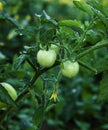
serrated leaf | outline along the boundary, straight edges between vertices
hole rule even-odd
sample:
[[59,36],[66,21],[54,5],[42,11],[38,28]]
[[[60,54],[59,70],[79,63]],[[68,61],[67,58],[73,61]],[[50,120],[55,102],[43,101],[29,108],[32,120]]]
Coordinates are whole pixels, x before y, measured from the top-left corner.
[[15,26],[15,27],[20,28],[20,23],[19,25],[18,21],[15,21],[17,20],[13,18],[7,14],[0,14],[0,20],[7,20],[8,21]]
[[6,18],[9,22],[13,24],[18,28],[20,28],[20,26],[18,22],[13,18],[9,16],[6,17]]
[[104,57],[104,58],[99,60],[96,65],[97,71],[99,73],[103,72],[108,70],[108,56]]
[[40,20],[42,23],[46,23],[49,22],[53,24],[55,26],[57,26],[57,24],[56,20],[50,17],[45,11],[44,9],[41,15],[35,14],[35,16],[37,16]]
[[93,9],[94,14],[107,26],[108,26],[107,23],[106,17],[99,11],[95,9]]
[[75,1],[77,0],[73,1],[74,5],[81,10],[89,14],[89,15],[93,15],[94,14],[92,10],[90,4],[89,6],[86,2],[80,1]]
[[96,22],[95,20],[94,26],[92,28],[101,32],[105,33],[106,31],[106,27],[102,21],[101,20],[97,20]]
[[33,118],[33,123],[35,127],[36,125],[37,130],[39,128],[43,120],[44,112],[44,108],[41,106],[39,106],[36,110]]
[[55,104],[51,104],[50,106],[49,104],[45,111],[46,112],[50,111],[51,109],[55,107]]
[[25,28],[23,29],[19,28],[21,29],[16,29],[16,31],[21,37],[23,35],[28,37],[31,38],[33,37],[36,32],[37,34],[38,28],[37,30],[36,25],[30,25],[29,27],[29,25]]
[[100,13],[102,13],[106,16],[108,16],[108,8],[104,6],[97,1],[93,0],[90,0],[86,2],[90,4],[88,5],[90,5],[96,9],[100,11],[102,12]]
[[0,84],[0,101],[1,101],[7,104],[12,105],[16,107],[16,105],[14,101],[11,97],[6,89]]
[[82,29],[81,26],[82,28],[81,22],[76,20],[61,20],[63,21],[59,21],[58,24],[60,26],[65,26],[76,27]]
[[74,31],[70,28],[66,27],[60,27],[59,29],[59,33],[57,34],[64,36],[65,37],[69,37],[70,38],[75,37]]
[[108,100],[108,73],[107,76],[106,74],[100,83],[99,90],[99,95],[98,100],[99,102],[102,101]]
[[41,32],[40,36],[40,40],[43,45],[49,43],[51,41],[52,41],[53,38],[55,33],[55,29],[51,28],[52,29],[46,29],[48,30],[44,29],[43,29],[39,32]]
[[24,54],[21,55],[15,60],[14,65],[15,70],[19,70],[18,69],[25,60],[26,59],[26,55]]
[[33,103],[36,108],[38,105],[38,101],[35,96],[35,92],[34,89],[29,88],[29,92],[30,92]]

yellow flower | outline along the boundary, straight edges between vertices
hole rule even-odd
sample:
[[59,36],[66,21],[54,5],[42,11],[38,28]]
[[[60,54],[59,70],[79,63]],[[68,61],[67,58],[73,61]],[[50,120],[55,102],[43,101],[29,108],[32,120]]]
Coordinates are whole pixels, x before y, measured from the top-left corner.
[[0,2],[0,11],[4,10],[3,9],[3,4],[4,3]]
[[102,3],[104,6],[108,6],[108,0],[103,0]]
[[17,20],[19,19],[19,15],[17,14],[13,17]]
[[59,3],[62,4],[72,5],[72,0],[59,0]]
[[76,0],[79,1],[83,1],[83,2],[87,0]]
[[31,20],[31,16],[30,15],[26,15],[26,19],[27,21]]
[[45,2],[52,2],[54,0],[45,0]]
[[53,99],[55,103],[57,101],[58,97],[57,92],[53,92],[50,98],[51,101]]

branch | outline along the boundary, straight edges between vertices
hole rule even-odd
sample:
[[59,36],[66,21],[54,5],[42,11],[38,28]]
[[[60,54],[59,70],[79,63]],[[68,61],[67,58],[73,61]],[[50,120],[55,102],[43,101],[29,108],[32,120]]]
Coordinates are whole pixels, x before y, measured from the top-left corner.
[[78,59],[78,63],[82,66],[96,74],[97,74],[97,70],[83,62],[79,60]]
[[26,88],[22,91],[18,97],[15,102],[17,103],[18,102],[24,97],[24,94],[25,96],[28,92],[29,87],[32,87],[33,85],[40,75],[41,75],[45,72],[56,66],[60,64],[60,62],[58,60],[52,67],[48,68],[44,68],[41,70],[37,70],[35,73],[35,74],[30,82],[30,84],[26,87],[25,85]]
[[97,43],[97,44],[86,50],[76,56],[76,60],[77,60],[89,53],[97,49],[108,46],[108,40],[106,39],[107,40],[103,40]]

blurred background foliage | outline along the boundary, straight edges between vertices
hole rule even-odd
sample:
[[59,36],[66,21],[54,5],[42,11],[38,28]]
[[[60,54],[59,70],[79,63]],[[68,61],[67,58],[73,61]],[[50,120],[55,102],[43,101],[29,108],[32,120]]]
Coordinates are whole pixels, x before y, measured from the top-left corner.
[[[16,89],[18,93],[22,90],[24,85],[30,78],[33,74],[33,70],[27,62],[16,72],[13,68],[13,62],[18,55],[23,51],[23,47],[30,45],[35,42],[35,38],[30,34],[32,28],[28,25],[32,25],[34,27],[39,25],[35,25],[37,18],[36,20],[35,14],[40,14],[44,10],[52,17],[58,20],[69,19],[76,19],[82,22],[89,21],[90,17],[85,13],[77,9],[73,4],[72,0],[23,0],[25,1],[19,0],[0,0],[0,82],[4,81],[12,84]],[[60,81],[59,96],[58,95],[59,101],[56,103],[52,105],[54,105],[46,115],[42,130],[46,130],[87,130],[108,130],[108,102],[101,103],[97,102],[99,90],[99,83],[102,78],[104,74],[100,72],[99,74],[95,75],[87,70],[85,68],[81,67],[79,75],[73,79],[69,79],[62,77],[62,80]],[[11,114],[8,118],[8,122],[4,122],[5,127],[6,125],[6,130],[32,130],[31,123],[32,117],[34,113],[34,108],[33,103],[29,97],[22,101],[19,109]],[[43,81],[39,78],[33,88],[36,89],[36,92],[41,95],[42,91],[42,87]],[[27,31],[26,37],[23,33],[19,32],[19,34],[15,32],[19,30],[16,29],[20,23],[21,28],[27,28],[28,32]],[[106,48],[99,51],[95,52],[95,57],[98,53],[102,56],[107,53]],[[106,8],[108,5],[108,0],[99,0]],[[93,67],[97,66],[100,61],[96,64],[94,62]],[[0,118],[2,118],[2,110],[0,113]],[[91,56],[91,63],[93,63],[93,58]],[[6,15],[9,20],[5,20]],[[13,19],[16,25],[12,23]],[[35,30],[32,30],[32,33],[35,33]],[[47,86],[51,89],[51,85]],[[88,60],[87,58],[83,60]]]

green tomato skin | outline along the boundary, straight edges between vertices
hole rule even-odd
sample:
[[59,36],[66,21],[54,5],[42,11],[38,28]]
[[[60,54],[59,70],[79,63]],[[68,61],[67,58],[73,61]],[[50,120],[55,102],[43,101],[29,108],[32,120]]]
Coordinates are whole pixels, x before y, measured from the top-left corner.
[[0,109],[5,110],[7,106],[7,104],[0,101]]
[[72,62],[68,60],[66,61],[64,61],[62,65],[61,63],[61,71],[64,76],[70,78],[74,77],[78,74],[79,70],[79,66],[78,62]]
[[[53,44],[52,43],[49,49],[52,50],[54,50],[57,55],[59,54],[59,50],[60,50],[58,46]],[[59,46],[59,43],[58,44]]]
[[[6,89],[10,96],[13,100],[16,100],[17,96],[18,96],[16,91],[10,84],[3,82],[1,83],[0,83],[2,86],[3,87]],[[1,108],[4,109],[7,107],[7,104],[3,102],[0,101],[0,110]]]
[[37,60],[40,65],[44,67],[49,67],[53,66],[56,60],[56,56],[57,56],[54,50],[39,50],[37,54]]
[[7,91],[13,100],[16,100],[17,96],[17,92],[16,91],[10,84],[3,82],[1,84]]

